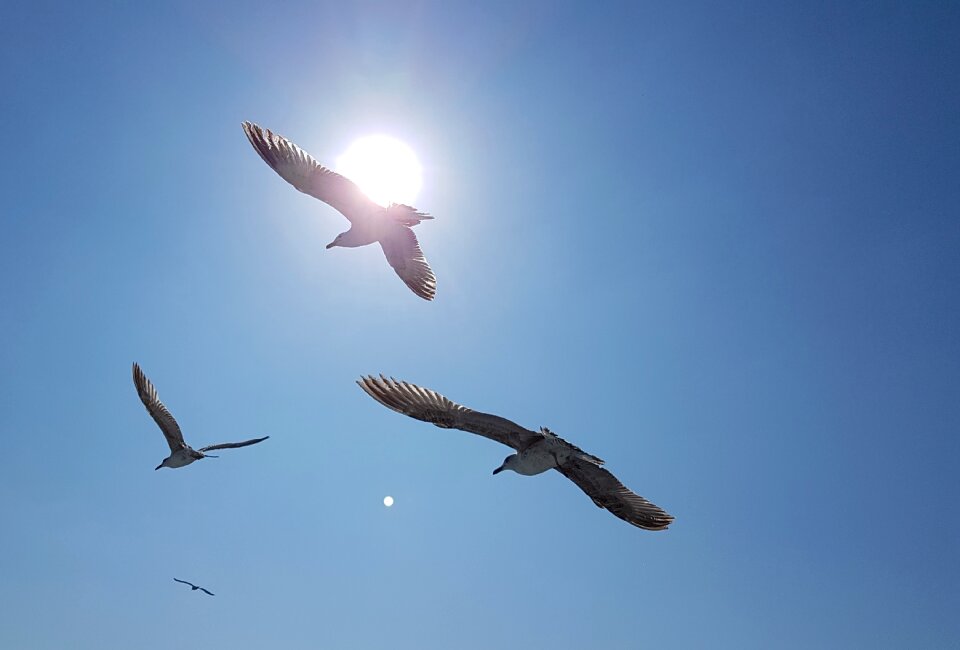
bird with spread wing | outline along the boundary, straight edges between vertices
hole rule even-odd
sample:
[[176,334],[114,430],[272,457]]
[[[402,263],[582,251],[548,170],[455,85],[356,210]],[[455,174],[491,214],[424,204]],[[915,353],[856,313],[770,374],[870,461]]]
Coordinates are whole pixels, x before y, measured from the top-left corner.
[[351,228],[337,236],[326,248],[339,247],[359,247],[378,242],[391,266],[402,280],[417,296],[432,301],[436,292],[436,278],[420,247],[412,228],[422,221],[434,218],[408,205],[394,204],[384,207],[371,200],[353,181],[321,165],[308,153],[286,138],[252,122],[243,122],[242,126],[251,144],[265,162],[285,180],[298,190],[322,201],[336,209],[351,222]]
[[386,407],[416,419],[432,423],[440,428],[454,428],[477,434],[515,449],[493,473],[511,470],[523,475],[536,475],[553,468],[568,478],[590,497],[598,507],[606,509],[619,518],[639,528],[656,531],[666,529],[675,519],[659,507],[628,489],[611,473],[602,467],[603,460],[584,451],[545,428],[535,432],[499,416],[478,412],[460,405],[433,391],[407,382],[371,376],[362,378],[357,382],[366,393]]
[[199,590],[211,596],[215,596],[216,595],[205,588],[195,585],[187,581],[182,580],[174,578],[173,580],[176,582],[188,585],[190,586],[192,591],[196,591]]
[[154,469],[158,470],[162,467],[177,468],[188,465],[199,459],[210,457],[217,458],[206,453],[215,450],[244,447],[261,442],[269,438],[269,436],[233,443],[224,443],[206,446],[198,450],[194,450],[186,444],[178,424],[170,412],[160,400],[153,384],[146,376],[137,363],[133,363],[133,379],[138,395],[149,413],[161,430],[171,450],[171,454],[159,465]]

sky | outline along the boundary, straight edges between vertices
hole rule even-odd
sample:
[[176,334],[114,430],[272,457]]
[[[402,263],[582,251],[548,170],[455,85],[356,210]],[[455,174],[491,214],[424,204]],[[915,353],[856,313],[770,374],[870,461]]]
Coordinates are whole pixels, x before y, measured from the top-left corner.
[[[40,2],[5,3],[0,21],[0,109],[6,154],[0,160],[0,519],[0,647],[9,648],[390,648],[943,648],[960,646],[960,481],[960,214],[960,8],[950,3],[235,2],[101,3]],[[437,217],[415,229],[439,282],[435,302],[419,300],[394,276],[377,247],[323,249],[348,223],[333,209],[292,189],[258,159],[239,126],[246,119],[279,131],[329,166],[359,137],[380,132],[408,144],[424,167],[417,207]],[[491,441],[403,417],[374,402],[353,382],[376,372],[417,383],[472,408],[551,430],[601,458],[625,484],[677,517],[667,532],[640,531],[597,507],[559,473],[490,475],[510,450]],[[270,435],[266,442],[179,469],[153,471],[169,450],[135,394],[129,368],[140,363],[194,446]],[[210,588],[213,599],[172,582],[175,576]]]

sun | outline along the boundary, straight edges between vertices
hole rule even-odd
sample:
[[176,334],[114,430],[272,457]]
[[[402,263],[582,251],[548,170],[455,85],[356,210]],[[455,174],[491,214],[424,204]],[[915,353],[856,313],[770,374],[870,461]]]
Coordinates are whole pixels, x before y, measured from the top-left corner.
[[386,135],[370,135],[358,139],[352,143],[344,154],[337,158],[336,171],[355,182],[370,199],[381,205],[386,206],[393,202],[398,203],[413,204],[422,186],[422,168],[413,150],[401,141]]

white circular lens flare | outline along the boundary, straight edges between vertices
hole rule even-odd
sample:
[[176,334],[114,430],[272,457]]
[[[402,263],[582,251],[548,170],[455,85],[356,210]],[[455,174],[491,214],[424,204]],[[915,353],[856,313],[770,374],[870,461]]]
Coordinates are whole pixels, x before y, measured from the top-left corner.
[[380,205],[386,206],[392,203],[413,204],[422,186],[422,167],[412,149],[397,139],[384,135],[369,135],[361,138],[353,142],[344,154],[337,158],[336,171],[356,183],[369,198]]
[[392,496],[385,496],[383,500],[384,505],[389,508],[390,507],[394,504],[394,500]]

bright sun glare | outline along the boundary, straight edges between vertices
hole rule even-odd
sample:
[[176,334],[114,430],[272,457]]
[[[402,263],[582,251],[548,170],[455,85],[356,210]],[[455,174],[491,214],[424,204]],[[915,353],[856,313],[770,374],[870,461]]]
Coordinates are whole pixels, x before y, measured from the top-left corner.
[[369,135],[361,138],[353,142],[345,153],[336,159],[336,171],[355,182],[374,202],[385,206],[392,202],[408,204],[412,205],[422,186],[422,168],[415,154],[410,147],[396,139],[385,135]]

